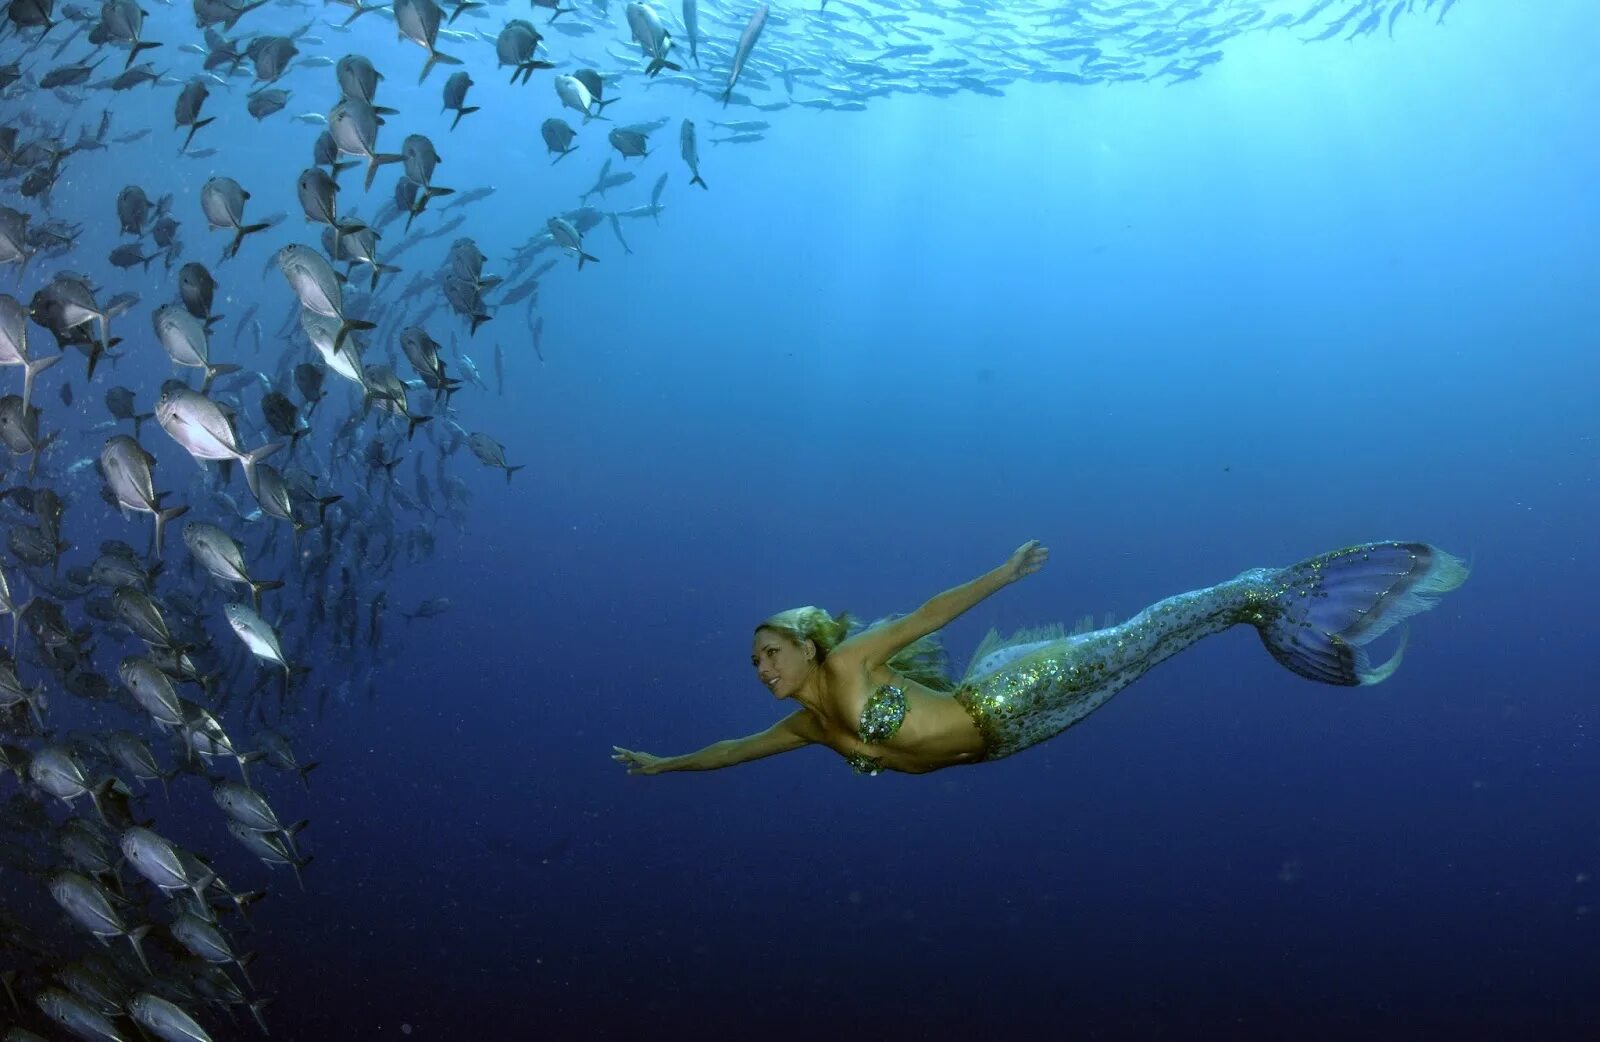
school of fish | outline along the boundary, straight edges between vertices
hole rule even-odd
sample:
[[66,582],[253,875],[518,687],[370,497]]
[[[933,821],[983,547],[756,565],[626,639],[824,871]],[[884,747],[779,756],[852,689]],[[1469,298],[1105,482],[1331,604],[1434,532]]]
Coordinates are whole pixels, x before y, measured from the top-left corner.
[[[193,1042],[267,1029],[272,973],[243,950],[252,919],[313,881],[312,770],[296,732],[351,699],[379,697],[375,677],[397,612],[407,629],[450,612],[446,596],[392,606],[386,592],[405,568],[434,558],[441,528],[468,529],[473,495],[463,467],[498,469],[508,486],[527,458],[473,424],[475,403],[545,360],[539,286],[606,262],[612,241],[630,253],[623,222],[661,218],[673,175],[714,199],[717,155],[703,170],[702,146],[762,142],[788,107],[852,113],[889,94],[996,96],[1018,83],[1175,85],[1202,75],[1238,37],[1267,33],[1307,42],[1393,36],[1408,16],[1441,24],[1457,0],[871,0],[671,2],[420,0],[198,0],[144,10],[137,0],[9,0],[0,29],[0,285],[0,380],[0,523],[6,531],[0,591],[0,769],[0,1042],[59,1038]],[[502,120],[505,145],[536,139],[550,164],[590,165],[592,186],[519,228],[524,243],[494,263],[471,233],[507,220],[491,178],[457,179],[478,169],[514,176],[495,155],[457,159],[449,142],[463,125]],[[304,149],[271,165],[231,163],[227,144],[265,120],[291,124]],[[439,112],[387,104],[386,79],[426,84],[438,68]],[[528,98],[514,114],[473,103],[474,78],[501,76]],[[121,150],[150,137],[172,163],[121,165]],[[662,115],[698,96],[724,119]],[[74,189],[85,180],[127,182],[86,202]],[[302,211],[260,213],[266,186]],[[184,844],[226,832],[235,844],[201,851]]]

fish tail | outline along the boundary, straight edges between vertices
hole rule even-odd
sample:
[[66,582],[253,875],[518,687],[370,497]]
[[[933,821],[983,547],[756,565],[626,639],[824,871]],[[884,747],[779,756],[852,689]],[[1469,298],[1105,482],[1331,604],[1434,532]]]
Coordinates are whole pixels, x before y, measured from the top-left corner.
[[234,960],[237,969],[248,987],[254,990],[254,985],[247,971],[247,966],[256,959],[255,953],[247,953]]
[[424,81],[431,70],[436,64],[457,65],[462,64],[462,60],[435,50],[430,50],[429,56],[424,65],[418,81],[419,85]]
[[524,469],[526,465],[517,465],[513,466],[507,466],[504,468],[505,472],[506,481],[509,486],[511,479],[513,473],[519,470]]
[[[308,819],[301,819],[282,829],[281,832],[285,841],[285,845],[295,859],[300,859],[294,837],[310,824]],[[309,856],[301,861],[302,866],[310,861]],[[305,669],[305,667],[296,667],[300,669]]]
[[158,509],[155,513],[155,524],[153,536],[153,556],[159,559],[162,551],[165,527],[167,523],[185,514],[189,509],[187,505],[179,505],[170,508]]
[[152,972],[142,947],[142,940],[152,929],[151,924],[145,924],[128,931],[126,935],[136,954],[147,973]]
[[451,125],[451,130],[454,130],[459,123],[462,117],[468,114],[479,111],[480,107],[476,106],[467,106],[458,109],[454,120]]
[[132,64],[140,51],[161,47],[161,42],[135,42],[130,50],[125,66],[125,70],[131,67]]
[[183,145],[180,149],[180,153],[187,151],[193,137],[198,130],[214,121],[215,117],[207,117],[207,118],[195,121],[190,124],[190,128]]
[[265,222],[247,225],[237,227],[235,236],[227,250],[225,256],[231,257],[236,254],[242,242],[247,235],[266,230],[270,225]]
[[41,684],[29,690],[26,694],[25,700],[40,732],[45,732],[45,725],[41,710],[41,703],[43,696],[43,688]]
[[39,358],[28,362],[24,366],[25,373],[23,394],[22,398],[24,413],[28,408],[31,398],[31,392],[36,376],[60,361],[66,355],[58,354]]
[[335,337],[334,348],[335,354],[339,351],[344,341],[351,332],[370,330],[376,327],[376,324],[369,321],[345,318],[343,319]]
[[697,172],[691,179],[691,185],[698,184],[704,189],[708,190],[708,186],[702,177]]
[[1259,576],[1265,588],[1264,596],[1246,610],[1246,619],[1256,626],[1267,649],[1280,664],[1305,677],[1325,683],[1347,686],[1376,684],[1390,676],[1399,667],[1405,643],[1382,665],[1369,666],[1364,646],[1410,616],[1434,608],[1442,595],[1459,587],[1468,578],[1470,567],[1455,557],[1426,543],[1376,542],[1330,552]]
[[205,376],[200,393],[205,395],[217,376],[226,375],[240,370],[240,365],[226,363],[205,365]]
[[380,166],[403,161],[403,156],[399,154],[371,154],[369,159],[365,182],[365,189],[370,190],[377,171]]
[[259,613],[261,606],[261,593],[282,588],[286,584],[281,580],[253,580],[249,583],[255,610]]
[[274,442],[263,445],[241,457],[247,485],[254,495],[256,489],[255,472],[255,466],[282,448],[282,442]]
[[580,271],[585,261],[598,262],[599,258],[589,254],[580,250],[578,266]]

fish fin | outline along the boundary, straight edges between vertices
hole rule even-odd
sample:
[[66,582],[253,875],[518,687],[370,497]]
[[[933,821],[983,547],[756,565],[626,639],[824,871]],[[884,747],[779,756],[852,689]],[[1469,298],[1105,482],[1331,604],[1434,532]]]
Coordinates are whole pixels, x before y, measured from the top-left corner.
[[155,514],[155,527],[153,537],[153,556],[159,559],[162,551],[164,530],[167,523],[185,514],[189,508],[186,504],[158,510]]

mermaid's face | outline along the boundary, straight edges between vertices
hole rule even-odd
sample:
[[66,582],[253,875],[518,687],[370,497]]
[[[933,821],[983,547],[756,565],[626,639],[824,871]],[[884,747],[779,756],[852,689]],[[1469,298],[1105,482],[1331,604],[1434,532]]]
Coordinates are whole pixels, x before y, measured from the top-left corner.
[[798,644],[779,631],[764,628],[756,631],[753,641],[751,662],[757,673],[758,680],[778,699],[791,697],[799,688],[810,671],[814,646],[810,640]]

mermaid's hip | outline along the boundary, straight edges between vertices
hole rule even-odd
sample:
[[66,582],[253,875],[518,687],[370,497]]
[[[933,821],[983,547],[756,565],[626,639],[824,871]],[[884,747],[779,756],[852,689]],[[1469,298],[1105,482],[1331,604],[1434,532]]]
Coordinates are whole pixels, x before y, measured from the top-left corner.
[[984,739],[986,761],[1013,755],[1056,735],[1082,720],[1133,679],[1123,671],[1108,671],[1103,662],[1074,653],[1074,640],[1059,641],[1021,661],[959,688],[953,697],[968,713]]

